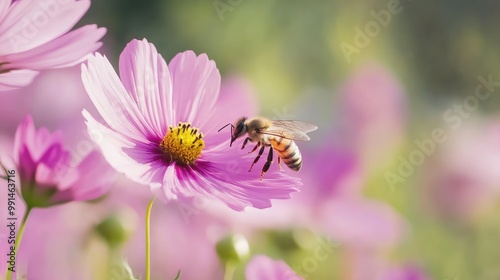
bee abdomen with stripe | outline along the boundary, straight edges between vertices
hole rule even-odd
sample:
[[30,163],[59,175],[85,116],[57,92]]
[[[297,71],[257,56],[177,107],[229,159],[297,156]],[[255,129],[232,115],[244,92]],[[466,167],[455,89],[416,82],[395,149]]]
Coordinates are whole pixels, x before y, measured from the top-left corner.
[[300,151],[298,147],[293,140],[283,139],[279,139],[281,140],[271,142],[274,144],[273,147],[278,155],[289,168],[295,171],[300,171],[302,164],[302,159]]

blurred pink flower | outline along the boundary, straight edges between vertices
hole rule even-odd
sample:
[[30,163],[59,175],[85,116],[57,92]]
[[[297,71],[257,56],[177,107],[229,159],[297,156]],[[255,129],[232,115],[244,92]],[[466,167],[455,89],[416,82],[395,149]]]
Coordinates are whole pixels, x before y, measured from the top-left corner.
[[199,195],[219,199],[235,210],[241,210],[248,206],[262,208],[271,207],[270,199],[285,199],[290,197],[290,193],[296,191],[301,180],[290,177],[274,168],[267,173],[264,181],[260,181],[257,174],[246,171],[254,158],[229,147],[228,133],[217,133],[217,129],[245,113],[248,109],[234,98],[234,102],[219,103],[220,75],[214,63],[204,54],[197,57],[193,52],[189,51],[176,55],[168,66],[155,47],[144,39],[143,41],[134,40],[128,44],[120,57],[120,71],[121,81],[106,58],[99,54],[90,58],[87,66],[83,66],[82,78],[87,91],[97,109],[108,125],[99,124],[88,112],[84,111],[89,132],[100,131],[99,136],[93,139],[100,145],[106,158],[113,167],[137,182],[149,185],[154,193],[159,193],[163,199],[189,201],[191,197]]
[[99,48],[103,44],[99,41],[104,35],[106,30],[95,25],[87,25],[73,31],[68,32],[82,17],[90,6],[90,1],[86,0],[53,1],[35,0],[4,0],[0,6],[0,91],[10,90],[28,85],[41,70],[59,68],[75,65],[85,60],[86,56]]
[[312,208],[316,208],[324,203],[334,199],[345,197],[357,197],[361,195],[366,182],[364,170],[362,169],[360,156],[350,151],[341,148],[338,143],[331,143],[328,139],[322,143],[317,144],[315,149],[308,150],[310,164],[303,166],[303,180],[309,187],[302,189],[299,197]]
[[274,260],[266,256],[262,255],[255,255],[252,259],[247,265],[245,273],[247,280],[299,280],[304,279],[299,276],[283,261],[278,260]]
[[63,146],[62,139],[62,133],[58,131],[51,133],[44,127],[36,130],[31,116],[27,116],[25,120],[21,123],[16,132],[14,146],[14,159],[21,182],[21,194],[29,207],[45,207],[71,201],[91,200],[100,197],[108,191],[114,178],[114,172],[97,150],[92,151],[80,162],[73,167],[70,154]]
[[396,246],[405,234],[406,225],[403,219],[386,203],[359,197],[353,197],[351,198],[333,199],[323,205],[318,218],[324,231],[335,241],[347,246],[355,248],[388,248]]
[[406,117],[405,95],[402,86],[394,75],[388,70],[382,66],[374,63],[366,65],[357,71],[340,90],[339,109],[338,117],[340,121],[340,125],[342,140],[348,149],[355,152],[371,167],[380,165],[402,142]]
[[387,269],[384,276],[383,276],[382,280],[430,280],[430,279],[427,275],[422,269],[417,266],[413,265],[405,265],[407,266],[392,267],[394,268]]
[[425,270],[414,264],[407,264],[393,263],[386,254],[381,254],[384,252],[374,252],[369,250],[358,248],[344,253],[344,257],[342,265],[344,272],[343,279],[360,280],[364,280],[368,279],[373,280],[430,280],[425,271]]
[[500,121],[471,120],[463,124],[459,130],[449,132],[445,143],[435,147],[436,151],[435,155],[426,160],[421,184],[425,187],[423,194],[427,202],[431,207],[425,208],[434,210],[436,214],[446,222],[467,223],[471,221],[484,211],[495,204],[500,196]]

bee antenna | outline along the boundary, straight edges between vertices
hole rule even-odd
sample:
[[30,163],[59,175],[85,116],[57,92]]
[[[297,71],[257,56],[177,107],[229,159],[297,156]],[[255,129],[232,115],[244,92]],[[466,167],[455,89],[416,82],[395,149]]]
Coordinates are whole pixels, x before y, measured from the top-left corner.
[[229,123],[227,124],[218,130],[218,132],[219,132],[228,126],[231,125],[231,133],[234,127],[232,124],[233,123]]

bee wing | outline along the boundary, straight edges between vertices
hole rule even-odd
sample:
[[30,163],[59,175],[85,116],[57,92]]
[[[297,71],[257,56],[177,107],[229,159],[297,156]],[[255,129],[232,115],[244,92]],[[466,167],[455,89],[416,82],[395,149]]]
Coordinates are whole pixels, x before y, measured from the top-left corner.
[[285,129],[287,131],[295,131],[305,133],[303,134],[308,133],[314,131],[318,129],[318,126],[314,124],[306,122],[293,120],[272,120],[271,122],[273,127]]
[[310,140],[306,133],[316,130],[318,128],[315,124],[300,121],[284,120],[273,120],[271,126],[267,129],[260,133],[281,137],[288,139],[306,141]]

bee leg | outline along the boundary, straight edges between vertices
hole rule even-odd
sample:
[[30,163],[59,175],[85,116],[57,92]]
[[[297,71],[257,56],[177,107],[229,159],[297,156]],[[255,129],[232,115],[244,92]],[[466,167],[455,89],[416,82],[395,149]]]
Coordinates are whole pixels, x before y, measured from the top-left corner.
[[278,155],[278,161],[277,159],[278,166],[280,171],[283,170],[281,164],[281,159]]
[[260,140],[256,145],[249,153],[249,154],[254,152],[260,145],[261,145]]
[[263,175],[267,172],[270,167],[270,166],[273,161],[273,149],[274,148],[270,147],[269,152],[266,163],[265,164],[263,168],[261,174],[260,178],[261,182],[263,178]]
[[248,136],[244,141],[242,146],[241,149],[244,149],[246,145],[250,139]]
[[260,157],[263,153],[265,149],[265,145],[264,147],[263,145],[259,151],[258,155],[255,159],[250,168],[248,172],[250,172],[255,163],[257,163],[260,158]]

